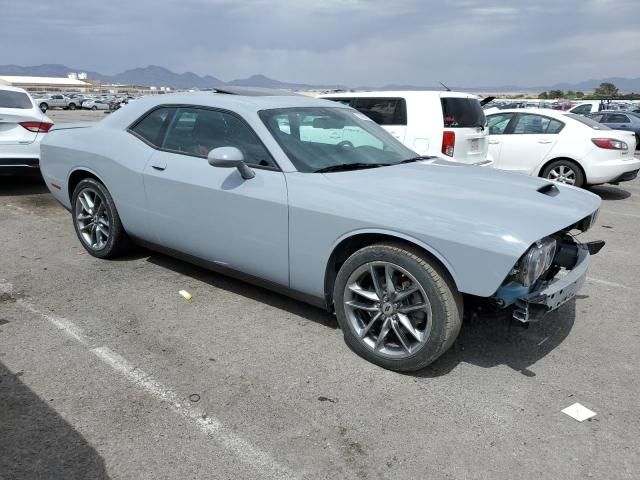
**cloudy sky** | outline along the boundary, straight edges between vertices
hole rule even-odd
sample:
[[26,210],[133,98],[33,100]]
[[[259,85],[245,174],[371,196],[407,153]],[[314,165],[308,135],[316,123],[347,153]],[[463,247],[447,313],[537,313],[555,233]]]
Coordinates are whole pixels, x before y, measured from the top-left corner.
[[0,64],[36,65],[43,63],[58,63],[112,75],[126,69],[154,64],[179,72],[187,71],[212,75],[226,81],[259,73],[288,82],[363,85],[407,84],[434,85],[439,81],[458,86],[518,85],[532,86],[616,76],[640,77],[640,25],[636,0],[448,0],[214,0],[0,0]]

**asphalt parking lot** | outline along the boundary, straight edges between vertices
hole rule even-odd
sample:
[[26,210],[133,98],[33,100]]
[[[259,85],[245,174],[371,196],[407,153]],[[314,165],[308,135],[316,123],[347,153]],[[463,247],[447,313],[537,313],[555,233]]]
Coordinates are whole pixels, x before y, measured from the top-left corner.
[[[591,189],[604,200],[597,225],[581,238],[606,240],[607,246],[594,258],[588,280],[576,299],[526,330],[508,321],[480,319],[465,324],[455,346],[428,369],[410,375],[388,372],[362,360],[347,348],[332,316],[311,306],[143,249],[117,261],[102,261],[87,255],[77,239],[68,213],[57,204],[40,181],[0,176],[0,479],[141,479],[366,478],[511,479],[515,478],[598,479],[636,479],[640,470],[640,418],[638,414],[640,349],[637,323],[640,300],[640,181]],[[576,401],[598,413],[593,419],[580,423],[560,412]],[[55,122],[88,120],[105,117],[103,112],[52,112],[47,113]],[[188,302],[177,293],[183,288],[194,298]]]

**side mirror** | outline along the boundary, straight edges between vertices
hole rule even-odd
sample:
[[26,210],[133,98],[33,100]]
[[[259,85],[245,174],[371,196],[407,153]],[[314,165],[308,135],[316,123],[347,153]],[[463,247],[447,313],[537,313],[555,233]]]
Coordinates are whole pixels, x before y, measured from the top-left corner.
[[247,180],[255,177],[255,173],[244,161],[244,157],[241,151],[235,147],[229,146],[227,147],[221,147],[211,150],[208,155],[208,160],[209,164],[215,167],[226,168],[237,168],[242,178]]

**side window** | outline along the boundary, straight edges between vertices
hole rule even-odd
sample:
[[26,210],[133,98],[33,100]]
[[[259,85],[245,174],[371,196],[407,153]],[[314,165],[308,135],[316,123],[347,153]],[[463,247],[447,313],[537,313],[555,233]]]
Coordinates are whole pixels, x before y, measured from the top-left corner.
[[162,148],[173,151],[206,158],[210,151],[216,148],[231,146],[238,148],[243,154],[247,164],[254,166],[274,167],[276,166],[268,152],[255,133],[246,123],[236,116],[226,112],[195,108],[179,108],[169,126]]
[[589,104],[584,104],[579,106],[578,106],[572,110],[572,113],[579,114],[586,114],[591,112],[591,105]]
[[550,134],[556,134],[560,132],[564,126],[564,123],[554,119],[549,119],[548,118],[549,122],[547,129],[545,133]]
[[522,114],[516,123],[513,133],[516,134],[548,134],[558,133],[563,128],[564,124],[561,122],[544,116],[533,114]]
[[381,125],[407,125],[406,103],[403,98],[354,98],[350,105],[355,108],[375,122]]
[[488,119],[489,135],[499,135],[504,134],[505,130],[506,129],[514,114],[512,113],[504,113],[502,114],[497,114],[488,116],[487,121]]
[[597,122],[602,123],[604,115],[599,113],[600,114],[595,114],[587,116]]
[[153,111],[147,115],[133,127],[129,130],[133,133],[155,146],[160,147],[163,135],[166,128],[166,122],[171,109],[167,108],[160,108]]
[[620,114],[608,114],[607,117],[607,123],[630,123],[629,119],[626,115]]

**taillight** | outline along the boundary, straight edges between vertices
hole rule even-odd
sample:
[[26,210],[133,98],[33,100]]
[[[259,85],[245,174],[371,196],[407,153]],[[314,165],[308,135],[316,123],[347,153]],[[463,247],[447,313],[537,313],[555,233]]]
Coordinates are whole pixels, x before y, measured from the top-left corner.
[[443,154],[452,157],[454,156],[455,140],[455,131],[444,131],[443,135],[442,146],[441,150]]
[[606,149],[621,150],[627,150],[628,146],[626,142],[614,139],[606,138],[594,138],[590,140],[594,143],[594,144],[600,148]]
[[54,125],[53,123],[43,122],[20,122],[19,125],[31,132],[42,133],[47,133]]

